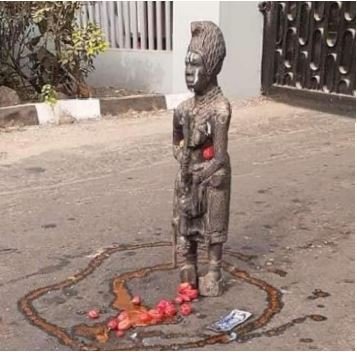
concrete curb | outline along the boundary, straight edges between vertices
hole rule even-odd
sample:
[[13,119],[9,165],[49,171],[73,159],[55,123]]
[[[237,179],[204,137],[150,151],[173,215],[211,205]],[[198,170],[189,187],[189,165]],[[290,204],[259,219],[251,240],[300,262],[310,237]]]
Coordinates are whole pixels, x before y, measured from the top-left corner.
[[100,110],[102,115],[110,114],[115,115],[125,113],[130,110],[139,111],[137,112],[144,111],[161,110],[166,109],[166,101],[164,95],[145,95],[141,96],[132,96],[115,98],[100,98]]
[[0,108],[0,127],[8,127],[16,125],[24,126],[29,125],[38,125],[39,121],[37,112],[35,104],[22,104],[24,105],[19,105]]
[[94,119],[100,119],[104,115],[119,115],[131,111],[136,111],[171,110],[175,108],[184,100],[192,96],[191,92],[182,94],[174,94],[164,95],[156,94],[133,96],[93,99],[95,98],[85,99],[79,99],[59,100],[54,106],[44,103],[25,104],[0,108],[0,128],[15,126],[41,125],[44,124],[59,124],[65,121],[76,121]]

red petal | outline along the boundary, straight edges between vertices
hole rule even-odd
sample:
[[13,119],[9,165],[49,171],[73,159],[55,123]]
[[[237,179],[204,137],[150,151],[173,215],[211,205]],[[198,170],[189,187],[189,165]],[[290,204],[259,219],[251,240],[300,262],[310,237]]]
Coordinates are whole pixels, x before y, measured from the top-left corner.
[[181,296],[177,296],[175,299],[175,302],[180,305],[184,302],[183,298]]
[[141,303],[141,299],[140,296],[134,296],[131,301],[133,304],[138,305]]
[[118,315],[117,320],[120,321],[127,319],[128,319],[128,315],[127,311],[123,311]]
[[163,319],[164,313],[157,309],[152,309],[148,311],[148,315],[149,313],[150,315],[153,319],[157,321],[161,321]]
[[90,310],[87,315],[88,315],[89,318],[93,319],[97,319],[99,316],[99,311],[97,310]]
[[180,313],[185,316],[190,315],[192,312],[192,306],[190,304],[186,303],[182,304],[184,305],[181,305],[180,309]]
[[125,332],[122,330],[117,330],[116,332],[116,336],[119,337],[121,337],[125,335]]
[[187,295],[192,301],[192,299],[196,299],[198,296],[198,290],[196,289],[189,289],[191,290],[186,290],[185,293],[186,297]]
[[118,321],[115,319],[110,320],[107,324],[107,328],[110,330],[116,330],[118,326]]
[[118,325],[118,330],[127,330],[131,328],[132,324],[129,319],[125,319],[125,320],[119,322]]
[[181,293],[182,293],[186,290],[188,289],[192,289],[192,287],[190,283],[186,282],[182,283],[181,283],[178,288],[178,292]]
[[182,293],[181,295],[180,293],[180,296],[183,300],[185,302],[190,302],[191,300],[191,298],[186,294]]
[[142,312],[139,316],[140,321],[144,323],[146,323],[150,321],[151,319],[152,321],[152,316],[148,313],[146,312]]

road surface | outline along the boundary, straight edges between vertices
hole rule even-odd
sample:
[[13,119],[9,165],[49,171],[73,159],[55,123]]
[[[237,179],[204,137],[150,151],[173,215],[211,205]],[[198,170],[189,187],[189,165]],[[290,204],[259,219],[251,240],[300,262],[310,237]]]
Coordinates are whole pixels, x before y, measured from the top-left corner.
[[[226,246],[226,276],[228,288],[223,297],[202,299],[194,303],[195,314],[176,324],[141,328],[135,338],[129,334],[123,339],[111,337],[106,344],[100,344],[77,333],[74,327],[83,324],[93,324],[83,313],[93,307],[99,307],[103,312],[101,322],[114,313],[112,283],[118,275],[170,262],[170,226],[174,177],[178,167],[171,153],[172,112],[141,113],[70,125],[35,127],[0,132],[0,307],[0,332],[1,350],[67,350],[96,343],[101,348],[155,348],[245,350],[354,350],[354,119],[290,106],[266,100],[253,100],[245,104],[235,103],[230,131],[229,149],[232,162],[232,191],[229,239]],[[131,293],[139,293],[148,305],[153,305],[160,297],[173,297],[179,273],[168,269],[152,270],[145,277],[126,280]],[[206,344],[213,335],[204,328],[234,307],[254,313],[247,328],[238,330],[238,340],[229,343]],[[236,275],[228,274],[233,267]]]

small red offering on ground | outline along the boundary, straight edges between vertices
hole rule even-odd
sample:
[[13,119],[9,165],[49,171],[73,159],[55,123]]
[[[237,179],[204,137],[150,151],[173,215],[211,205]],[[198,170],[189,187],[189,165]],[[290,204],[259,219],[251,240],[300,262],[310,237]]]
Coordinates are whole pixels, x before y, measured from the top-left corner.
[[128,313],[125,311],[123,311],[118,315],[117,320],[120,321],[127,319],[128,319]]
[[[143,326],[159,324],[167,320],[169,321],[179,313],[183,316],[187,316],[191,314],[193,310],[191,305],[189,302],[198,298],[199,294],[198,290],[189,283],[185,282],[180,284],[177,289],[177,295],[174,300],[162,299],[157,303],[156,307],[150,309],[142,305],[141,297],[137,295],[131,298],[129,298],[127,304],[128,308],[123,310],[116,316],[109,319],[106,324],[106,331],[108,332],[113,331],[117,337],[121,337],[125,335],[125,331],[138,326]],[[99,318],[100,312],[98,309],[92,309],[87,314],[88,318],[95,319]]]
[[154,320],[158,322],[161,322],[164,317],[164,315],[160,310],[156,309],[150,309],[148,312],[153,319]]
[[118,326],[118,320],[116,319],[111,319],[107,324],[107,328],[110,330],[116,330]]
[[163,300],[160,300],[156,307],[156,309],[157,309],[163,313],[165,312],[166,307],[172,304],[172,302],[165,299],[161,299]]
[[134,296],[131,301],[132,303],[136,305],[140,305],[141,304],[141,300],[140,296]]
[[181,296],[177,296],[175,299],[175,303],[179,304],[180,305],[184,302],[183,298]]
[[170,317],[172,317],[176,315],[177,311],[174,305],[172,303],[168,305],[167,305],[164,311],[165,316]]
[[132,324],[128,318],[123,320],[118,323],[118,330],[120,330],[124,331],[130,329],[132,326]]
[[181,305],[180,309],[180,313],[185,316],[187,316],[191,314],[192,312],[192,308],[191,304],[187,303],[185,303]]
[[178,292],[181,293],[182,293],[186,290],[188,289],[192,289],[192,288],[191,284],[187,282],[182,282],[184,283],[180,283],[178,288]]
[[125,332],[121,330],[117,330],[116,332],[116,336],[119,337],[121,337],[125,335]]
[[99,314],[100,315],[98,310],[94,309],[92,310],[90,310],[87,314],[87,316],[91,319],[95,319],[99,318]]
[[181,302],[189,302],[193,300],[198,298],[199,294],[198,290],[192,287],[192,285],[188,283],[181,283],[178,288],[177,290],[179,294],[179,295],[175,300],[176,303],[181,304],[183,303]]
[[143,323],[147,323],[151,321],[152,320],[152,316],[147,312],[142,312],[141,314],[140,312],[139,320]]

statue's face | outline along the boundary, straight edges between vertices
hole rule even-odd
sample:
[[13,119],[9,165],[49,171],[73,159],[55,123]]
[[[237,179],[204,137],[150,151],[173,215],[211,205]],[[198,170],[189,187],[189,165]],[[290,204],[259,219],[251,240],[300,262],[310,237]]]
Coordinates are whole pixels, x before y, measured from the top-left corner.
[[185,62],[185,76],[187,88],[197,93],[203,92],[209,83],[209,75],[208,75],[201,55],[195,52],[189,51],[187,54]]

